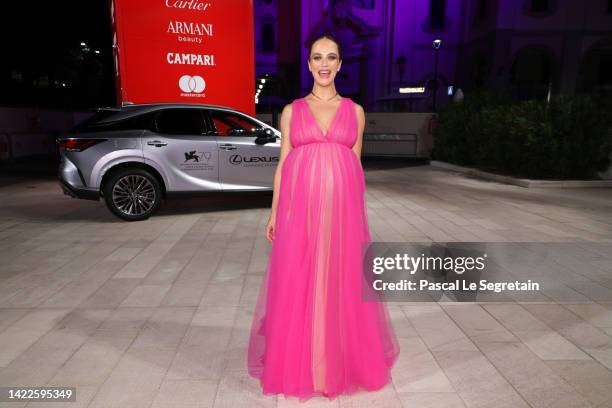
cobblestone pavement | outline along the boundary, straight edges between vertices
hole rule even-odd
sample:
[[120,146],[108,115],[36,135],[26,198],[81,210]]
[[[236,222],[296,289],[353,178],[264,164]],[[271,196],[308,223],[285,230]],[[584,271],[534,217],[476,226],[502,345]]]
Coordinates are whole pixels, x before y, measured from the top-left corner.
[[[258,383],[246,372],[246,349],[250,320],[270,248],[263,234],[272,196],[219,196],[169,201],[158,214],[145,222],[127,223],[112,216],[102,202],[76,200],[63,195],[54,177],[1,175],[0,186],[0,386],[76,386],[78,402],[64,404],[70,407],[237,407],[298,406],[296,399],[261,395]],[[546,293],[532,302],[478,303],[437,302],[393,302],[388,304],[400,344],[400,356],[392,372],[393,382],[380,391],[344,396],[333,401],[314,399],[299,406],[375,407],[612,407],[612,254],[601,252],[581,265],[569,262],[560,277],[562,292]],[[430,167],[372,164],[366,166],[368,216],[374,241],[573,242],[577,250],[612,241],[612,189],[529,189],[474,179]],[[29,403],[34,407],[61,407],[60,403]],[[19,403],[0,403],[0,406],[27,406]],[[566,294],[572,301],[559,301]]]

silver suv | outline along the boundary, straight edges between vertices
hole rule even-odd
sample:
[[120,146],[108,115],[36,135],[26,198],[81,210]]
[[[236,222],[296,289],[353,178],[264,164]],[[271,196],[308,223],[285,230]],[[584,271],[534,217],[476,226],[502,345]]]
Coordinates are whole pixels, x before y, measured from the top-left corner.
[[60,156],[59,179],[64,193],[77,198],[98,200],[103,197],[109,209],[120,218],[131,221],[146,219],[159,208],[162,198],[173,195],[218,192],[272,191],[274,174],[280,155],[280,132],[262,121],[233,109],[221,106],[185,104],[142,104],[113,108],[103,108],[57,140]]

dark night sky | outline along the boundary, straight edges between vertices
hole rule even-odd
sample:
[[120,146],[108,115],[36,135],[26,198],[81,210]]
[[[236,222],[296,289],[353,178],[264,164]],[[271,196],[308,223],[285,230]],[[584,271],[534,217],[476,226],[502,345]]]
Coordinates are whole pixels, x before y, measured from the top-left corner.
[[[7,2],[3,7],[2,38],[5,57],[0,65],[2,93],[0,103],[4,105],[28,105],[53,106],[69,108],[93,104],[114,104],[114,93],[109,4],[107,0],[73,0],[47,1],[35,0],[22,2],[16,1]],[[53,85],[56,80],[60,83],[65,82],[75,88],[84,86],[89,91],[82,95],[65,88],[61,89]],[[91,48],[89,52],[84,51],[80,45],[81,40]],[[48,77],[48,85],[40,84],[40,77]],[[100,54],[94,54],[92,50],[99,50]]]

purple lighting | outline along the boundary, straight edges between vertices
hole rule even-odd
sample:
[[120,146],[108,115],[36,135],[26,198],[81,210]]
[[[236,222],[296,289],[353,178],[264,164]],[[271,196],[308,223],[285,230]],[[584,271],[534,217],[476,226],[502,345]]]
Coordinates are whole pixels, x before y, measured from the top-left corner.
[[[343,67],[335,82],[340,93],[362,103],[369,111],[428,111],[445,106],[450,100],[447,90],[450,85],[467,92],[481,87],[503,90],[520,99],[546,97],[547,92],[571,94],[581,92],[611,94],[612,80],[603,68],[612,58],[612,14],[594,7],[583,7],[577,2],[541,2],[505,0],[425,0],[421,1],[379,0],[303,0],[299,1],[255,0],[256,73],[258,78],[267,72],[278,79],[278,87],[269,90],[282,102],[309,93],[313,78],[307,68],[308,44],[312,38],[327,32],[339,39],[342,45]],[[399,88],[427,87],[427,92],[402,94]]]

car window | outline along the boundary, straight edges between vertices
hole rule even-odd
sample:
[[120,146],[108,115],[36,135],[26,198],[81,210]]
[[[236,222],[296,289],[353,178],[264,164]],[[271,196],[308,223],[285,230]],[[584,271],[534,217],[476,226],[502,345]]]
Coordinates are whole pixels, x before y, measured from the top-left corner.
[[190,134],[201,135],[203,132],[203,120],[201,112],[196,109],[165,109],[158,113],[155,121],[157,132],[167,134]]
[[229,112],[219,111],[212,110],[210,113],[217,135],[222,136],[253,136],[256,130],[263,128],[260,124],[244,116]]

